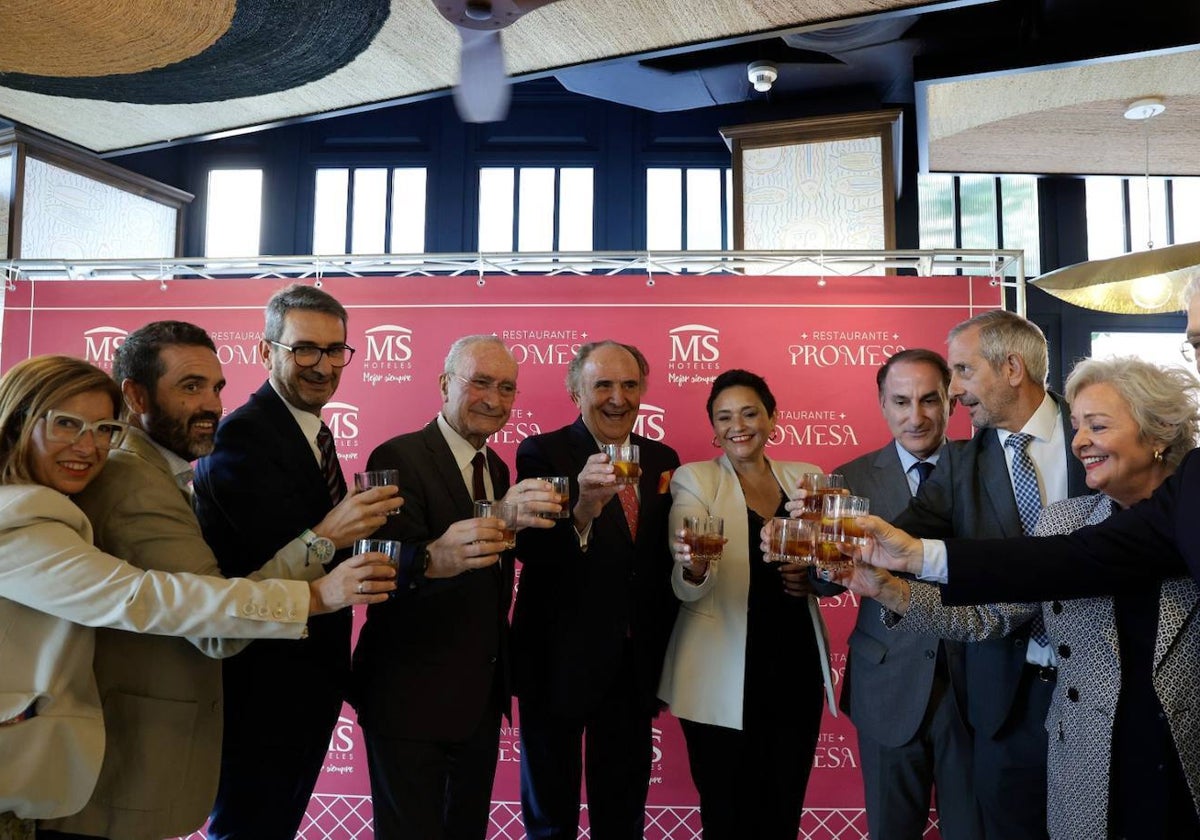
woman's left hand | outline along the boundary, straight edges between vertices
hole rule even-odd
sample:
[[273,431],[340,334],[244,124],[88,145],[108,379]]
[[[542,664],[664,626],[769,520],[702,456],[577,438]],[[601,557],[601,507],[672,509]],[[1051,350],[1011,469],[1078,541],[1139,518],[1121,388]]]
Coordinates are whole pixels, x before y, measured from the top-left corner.
[[813,593],[812,584],[808,567],[796,564],[785,563],[780,565],[780,573],[785,593],[794,597],[806,597]]
[[674,561],[681,565],[684,571],[685,580],[696,585],[704,579],[708,572],[708,562],[694,559],[691,553],[691,548],[687,541],[689,534],[688,528],[681,528],[676,533],[676,540],[671,544]]

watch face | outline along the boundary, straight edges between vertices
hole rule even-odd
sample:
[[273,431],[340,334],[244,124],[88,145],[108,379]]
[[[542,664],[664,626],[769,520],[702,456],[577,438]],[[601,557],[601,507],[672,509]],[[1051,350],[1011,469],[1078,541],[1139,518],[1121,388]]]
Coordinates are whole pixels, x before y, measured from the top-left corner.
[[327,538],[322,537],[318,537],[311,543],[311,547],[315,556],[323,563],[332,558],[336,550],[333,542]]

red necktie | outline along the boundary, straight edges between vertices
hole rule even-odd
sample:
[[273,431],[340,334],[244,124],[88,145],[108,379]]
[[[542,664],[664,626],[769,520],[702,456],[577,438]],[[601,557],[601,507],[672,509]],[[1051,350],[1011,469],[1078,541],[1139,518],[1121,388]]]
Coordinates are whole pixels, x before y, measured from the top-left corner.
[[618,492],[622,508],[632,537],[636,542],[639,513],[636,486],[632,484],[624,484]]
[[321,457],[321,465],[322,471],[332,504],[337,505],[345,495],[345,483],[337,456],[332,433],[328,426],[322,423],[316,439],[317,444]]

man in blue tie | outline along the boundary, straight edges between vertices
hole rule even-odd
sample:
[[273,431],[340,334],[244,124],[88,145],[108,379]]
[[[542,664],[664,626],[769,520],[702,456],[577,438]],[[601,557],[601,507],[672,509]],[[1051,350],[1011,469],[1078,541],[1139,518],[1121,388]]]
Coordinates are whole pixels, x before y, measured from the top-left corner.
[[[1087,492],[1082,467],[1070,454],[1072,431],[1064,399],[1046,390],[1048,352],[1044,335],[1035,324],[1013,313],[995,309],[958,324],[949,334],[947,355],[952,375],[948,395],[966,409],[977,432],[969,442],[944,449],[933,473],[894,524],[915,535],[933,537],[1005,537],[1022,535],[1040,505]],[[1031,625],[1005,638],[966,645],[966,683],[968,722],[974,730],[975,787],[987,840],[1017,840],[1046,837],[1046,738],[1044,720],[1056,679],[1055,654]]]
[[[972,840],[982,834],[973,786],[972,736],[966,724],[964,646],[935,636],[893,633],[881,621],[881,604],[864,597],[851,637],[840,705],[856,725],[869,831],[873,840],[917,840],[924,835],[935,786],[940,831],[946,840]],[[852,493],[869,497],[873,513],[889,521],[904,510],[920,487],[932,474],[947,444],[945,432],[950,412],[950,370],[941,355],[926,349],[906,349],[890,357],[878,370],[876,379],[881,411],[893,438],[889,443],[838,468]]]

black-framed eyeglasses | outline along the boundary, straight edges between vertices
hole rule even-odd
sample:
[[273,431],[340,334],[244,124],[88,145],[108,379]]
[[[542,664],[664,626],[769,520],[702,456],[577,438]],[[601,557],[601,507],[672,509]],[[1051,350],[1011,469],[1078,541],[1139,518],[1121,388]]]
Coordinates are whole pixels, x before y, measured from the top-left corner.
[[47,439],[62,443],[73,444],[79,441],[88,432],[92,432],[94,444],[97,449],[110,449],[120,445],[128,429],[128,424],[115,420],[88,421],[79,415],[56,409],[49,409],[45,415]]
[[453,374],[454,378],[466,385],[474,392],[482,394],[495,390],[499,396],[505,399],[512,399],[520,393],[515,384],[508,382],[497,382],[487,377],[477,377],[469,379],[457,374]]
[[344,344],[338,344],[322,347],[315,345],[302,345],[290,346],[274,340],[267,340],[272,344],[290,352],[296,364],[301,367],[314,367],[319,363],[323,355],[328,358],[331,365],[336,368],[344,367],[350,362],[355,352],[354,348]]

